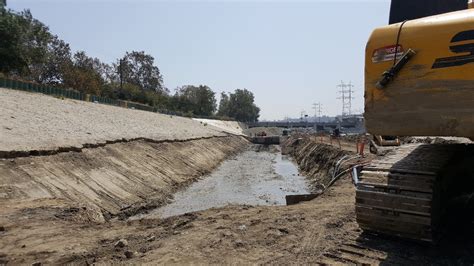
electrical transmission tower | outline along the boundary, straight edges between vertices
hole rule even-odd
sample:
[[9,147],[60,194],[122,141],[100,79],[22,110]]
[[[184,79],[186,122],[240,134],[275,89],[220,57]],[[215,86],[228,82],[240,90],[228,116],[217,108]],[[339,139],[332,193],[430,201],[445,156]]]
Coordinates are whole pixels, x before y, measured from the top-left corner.
[[313,106],[314,111],[315,109],[315,118],[319,118],[318,119],[319,124],[321,121],[322,105],[319,101],[318,103],[314,103]]
[[339,90],[338,93],[342,95],[336,99],[342,99],[342,117],[351,116],[352,99],[354,99],[353,94],[354,93],[353,88],[355,86],[353,86],[350,81],[347,85],[342,81],[341,80],[341,84],[337,86]]

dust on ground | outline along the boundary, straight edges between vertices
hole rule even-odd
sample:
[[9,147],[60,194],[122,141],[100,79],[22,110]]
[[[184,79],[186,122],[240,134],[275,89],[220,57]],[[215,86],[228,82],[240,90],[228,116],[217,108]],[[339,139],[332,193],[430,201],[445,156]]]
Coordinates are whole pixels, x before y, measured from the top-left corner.
[[133,264],[151,263],[156,264],[188,264],[203,263],[236,264],[240,263],[279,264],[385,264],[472,264],[474,260],[472,256],[473,244],[460,240],[436,247],[363,233],[359,228],[355,220],[354,207],[354,189],[349,177],[340,180],[323,195],[313,201],[292,206],[267,207],[235,206],[214,209],[162,219],[146,219],[134,221],[112,221],[102,224],[72,222],[80,215],[75,212],[65,212],[62,208],[44,206],[40,209],[22,210],[30,216],[24,216],[14,227],[6,227],[2,235],[2,241],[8,241],[8,248],[2,247],[0,258],[13,264],[38,262],[45,263],[110,263],[119,262]]

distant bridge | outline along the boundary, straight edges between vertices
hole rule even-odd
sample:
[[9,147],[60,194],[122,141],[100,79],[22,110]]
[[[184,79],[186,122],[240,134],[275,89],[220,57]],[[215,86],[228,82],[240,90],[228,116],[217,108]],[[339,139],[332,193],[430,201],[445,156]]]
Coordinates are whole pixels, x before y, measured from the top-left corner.
[[248,123],[249,128],[260,127],[268,127],[291,128],[317,128],[318,130],[322,130],[326,128],[330,128],[334,129],[340,126],[343,128],[355,128],[359,126],[359,123],[356,121],[331,122],[307,122],[303,121],[293,122],[285,122],[279,121],[281,122],[254,122]]

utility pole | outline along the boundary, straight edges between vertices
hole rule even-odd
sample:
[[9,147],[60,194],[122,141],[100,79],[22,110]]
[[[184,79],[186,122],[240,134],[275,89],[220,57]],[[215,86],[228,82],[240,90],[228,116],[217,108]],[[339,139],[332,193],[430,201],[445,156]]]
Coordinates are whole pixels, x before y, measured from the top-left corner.
[[313,108],[315,111],[315,118],[318,118],[318,123],[321,123],[321,117],[322,109],[322,105],[319,101],[318,103],[313,103]]
[[119,62],[119,69],[120,85],[120,91],[123,92],[123,59],[120,59]]
[[300,116],[301,114],[300,119],[302,122],[304,118],[305,118],[309,116],[305,113],[307,112],[303,110],[302,112],[301,110]]
[[300,114],[301,114],[300,120],[305,123],[305,129],[307,126],[308,121],[307,119],[308,115],[307,115],[306,111],[302,110]]
[[351,111],[352,99],[354,99],[353,94],[354,93],[353,88],[355,86],[353,86],[350,81],[347,85],[342,81],[341,80],[341,84],[337,85],[338,91],[338,93],[342,95],[336,99],[342,99],[342,118],[346,117],[351,115]]

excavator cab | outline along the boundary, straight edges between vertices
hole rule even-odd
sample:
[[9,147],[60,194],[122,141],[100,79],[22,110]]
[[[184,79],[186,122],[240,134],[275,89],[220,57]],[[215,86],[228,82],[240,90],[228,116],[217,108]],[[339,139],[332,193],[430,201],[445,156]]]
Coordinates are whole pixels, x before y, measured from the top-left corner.
[[456,11],[468,9],[468,0],[432,0],[428,1],[424,0],[392,0],[391,5],[390,11],[389,24],[393,24],[435,15],[443,14]]

